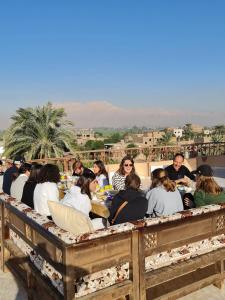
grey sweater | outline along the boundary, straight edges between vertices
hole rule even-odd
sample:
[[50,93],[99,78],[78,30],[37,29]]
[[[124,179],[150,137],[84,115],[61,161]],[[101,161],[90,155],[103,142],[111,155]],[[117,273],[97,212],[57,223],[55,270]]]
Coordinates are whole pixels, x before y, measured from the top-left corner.
[[147,214],[154,216],[167,216],[183,210],[183,204],[181,196],[178,190],[177,189],[173,192],[167,192],[163,186],[159,186],[154,188],[147,192],[146,197],[148,201],[148,207]]

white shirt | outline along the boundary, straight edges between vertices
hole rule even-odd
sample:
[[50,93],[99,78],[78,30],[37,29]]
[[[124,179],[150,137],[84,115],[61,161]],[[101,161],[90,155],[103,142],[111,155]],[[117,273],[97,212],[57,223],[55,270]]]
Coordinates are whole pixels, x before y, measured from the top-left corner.
[[10,190],[10,193],[12,197],[16,198],[16,200],[21,201],[23,192],[23,189],[25,184],[28,179],[28,176],[25,174],[21,174],[12,182]]
[[86,215],[87,216],[89,216],[89,212],[91,211],[91,203],[90,199],[87,194],[82,194],[81,192],[81,188],[77,186],[74,186],[70,188],[70,189],[66,194],[61,203],[68,206],[72,207],[80,211]]
[[100,187],[101,188],[103,188],[106,184],[107,186],[107,179],[105,175],[103,174],[98,175],[100,176],[96,176],[96,180],[97,180]]
[[41,214],[41,215],[50,216],[51,214],[48,207],[47,201],[53,201],[58,202],[59,200],[59,193],[58,188],[56,183],[50,182],[46,182],[44,183],[40,183],[36,185],[34,192],[34,208],[37,212]]

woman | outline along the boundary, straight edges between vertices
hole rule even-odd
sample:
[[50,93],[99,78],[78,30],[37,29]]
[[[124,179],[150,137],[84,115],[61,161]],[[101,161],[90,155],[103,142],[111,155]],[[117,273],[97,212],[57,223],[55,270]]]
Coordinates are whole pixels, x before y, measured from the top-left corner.
[[88,171],[92,172],[91,170],[85,167],[84,167],[83,163],[79,160],[78,160],[74,162],[73,167],[73,171],[72,176],[76,176],[78,177],[83,176],[81,175],[85,172],[90,172]]
[[138,175],[134,174],[129,174],[131,175],[126,176],[125,183],[125,190],[121,190],[114,198],[112,201],[112,205],[110,209],[110,215],[109,220],[110,224],[118,224],[126,222],[133,221],[144,218],[146,212],[148,207],[148,202],[143,193],[139,190],[141,181]]
[[135,174],[134,162],[132,158],[129,156],[125,156],[122,160],[119,167],[118,171],[113,175],[112,180],[112,184],[114,189],[119,191],[125,189],[125,180],[127,176],[131,174]]
[[101,188],[102,188],[107,185],[109,184],[108,175],[108,174],[105,168],[104,163],[100,160],[98,160],[94,162],[94,166],[93,167],[94,173],[96,176],[96,180],[97,180],[100,187]]
[[225,202],[225,193],[221,187],[217,184],[213,177],[213,173],[212,168],[208,165],[200,165],[194,173],[196,174],[196,190],[194,194],[194,200],[196,207]]
[[23,191],[21,202],[22,202],[34,209],[33,196],[34,198],[34,190],[38,182],[38,178],[42,165],[40,164],[33,164],[31,167],[30,175],[27,181],[24,186]]
[[[92,207],[91,204],[91,192],[95,192],[98,182],[97,182],[95,174],[91,171],[90,170],[87,172],[83,171],[85,172],[80,177],[77,182],[75,186],[71,187],[71,188],[66,194],[64,198],[61,203],[68,206],[72,207],[76,209],[84,214],[89,217],[89,213],[90,213]],[[95,230],[96,229],[104,228],[101,218],[97,218],[92,220],[91,221]]]
[[161,168],[157,168],[152,173],[152,183],[150,191],[147,192],[146,197],[148,200],[148,207],[147,214],[153,217],[160,216],[167,216],[183,210],[183,204],[181,196],[179,192],[176,188],[175,182],[171,181],[168,176],[167,171]]
[[59,193],[57,184],[60,180],[60,176],[59,169],[56,165],[50,164],[45,164],[41,169],[39,175],[38,183],[35,188],[34,191],[34,198],[33,196],[34,204],[34,208],[37,212],[50,218],[50,213],[47,202],[49,200],[58,202],[59,200]]
[[10,192],[11,196],[15,198],[17,199],[15,200],[21,201],[24,186],[29,177],[31,168],[31,165],[27,163],[23,163],[20,167],[17,175],[14,175],[14,179],[11,185]]

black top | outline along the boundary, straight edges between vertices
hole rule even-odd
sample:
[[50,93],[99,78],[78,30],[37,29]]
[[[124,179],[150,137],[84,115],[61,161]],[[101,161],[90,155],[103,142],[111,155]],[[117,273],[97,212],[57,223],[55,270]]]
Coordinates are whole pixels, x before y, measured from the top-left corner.
[[3,176],[3,192],[9,195],[10,195],[10,190],[13,179],[13,174],[18,173],[18,169],[14,164],[12,167],[8,168],[5,172]]
[[33,209],[34,209],[34,205],[33,200],[34,190],[37,184],[36,182],[26,182],[24,186],[23,191],[21,202],[25,203],[27,205]]
[[167,170],[168,176],[169,178],[174,181],[180,179],[185,177],[183,176],[186,176],[192,180],[195,180],[195,176],[192,174],[191,173],[187,167],[183,165],[182,165],[178,171],[175,170],[173,164],[165,168],[166,172]]
[[124,201],[128,201],[127,205],[120,211],[117,218],[116,219],[114,224],[118,224],[126,222],[133,221],[140,219],[143,219],[147,210],[148,206],[148,201],[143,193],[143,192],[135,190],[131,188],[126,189],[128,190],[122,190],[117,194],[115,196],[112,201],[112,205],[110,209],[110,213],[109,220],[110,224],[120,206]]
[[91,173],[93,173],[91,170],[85,167],[84,166],[83,171],[81,174],[79,174],[74,171],[73,172],[72,176],[78,176],[78,177],[82,176],[83,173],[87,173],[86,174],[90,172]]

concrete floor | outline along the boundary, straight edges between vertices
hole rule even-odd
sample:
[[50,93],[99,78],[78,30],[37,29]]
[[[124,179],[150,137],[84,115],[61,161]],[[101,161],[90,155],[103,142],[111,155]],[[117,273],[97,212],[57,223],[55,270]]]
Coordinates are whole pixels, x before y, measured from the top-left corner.
[[[26,292],[24,290],[19,283],[15,280],[14,276],[10,273],[4,273],[0,270],[0,300],[27,300]],[[212,285],[197,291],[179,299],[180,300],[225,300],[225,289],[224,287],[221,291]]]

